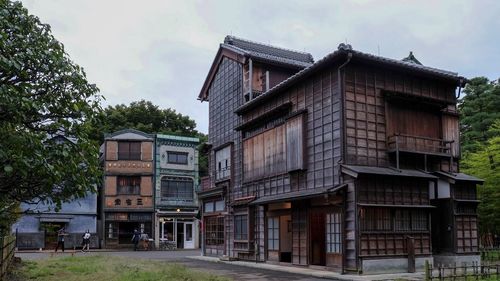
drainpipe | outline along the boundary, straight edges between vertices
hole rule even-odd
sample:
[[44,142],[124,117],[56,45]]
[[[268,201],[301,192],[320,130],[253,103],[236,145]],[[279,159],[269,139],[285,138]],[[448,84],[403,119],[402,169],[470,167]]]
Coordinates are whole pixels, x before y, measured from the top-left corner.
[[[345,162],[345,159],[344,159],[346,151],[345,147],[346,147],[345,119],[344,106],[345,98],[345,94],[342,92],[345,87],[343,87],[344,82],[341,76],[341,71],[351,60],[353,55],[352,52],[348,52],[347,56],[347,60],[341,65],[339,67],[337,72],[338,78],[337,82],[338,86],[338,90],[341,98],[340,105],[340,112],[341,116],[340,120],[340,124],[342,135],[342,154],[341,158],[338,163],[340,164]],[[343,223],[343,233],[342,266],[342,273],[345,273],[346,255],[346,245],[345,220]],[[341,170],[339,165],[339,182],[340,180],[340,176]],[[332,100],[332,113],[333,111],[333,98]],[[358,210],[355,210],[356,215]],[[344,199],[346,195],[344,192]],[[356,239],[355,243],[358,244]],[[344,207],[344,213],[346,208]],[[358,245],[355,246],[358,248]]]

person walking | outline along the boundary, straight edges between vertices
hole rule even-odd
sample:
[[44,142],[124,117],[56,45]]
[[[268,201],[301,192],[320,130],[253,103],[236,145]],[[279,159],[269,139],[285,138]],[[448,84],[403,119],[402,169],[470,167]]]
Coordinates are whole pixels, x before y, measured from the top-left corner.
[[57,235],[57,245],[55,249],[55,252],[57,252],[59,248],[60,247],[61,247],[63,254],[65,249],[64,244],[65,236],[67,235],[65,229],[65,227],[62,227],[62,228],[58,230]]
[[86,248],[88,253],[90,250],[90,241],[91,235],[88,229],[83,235],[82,238],[83,239],[82,244],[82,252],[86,252],[85,251]]
[[132,241],[134,245],[134,251],[137,251],[138,244],[140,239],[140,234],[138,230],[136,229],[134,229],[132,240]]

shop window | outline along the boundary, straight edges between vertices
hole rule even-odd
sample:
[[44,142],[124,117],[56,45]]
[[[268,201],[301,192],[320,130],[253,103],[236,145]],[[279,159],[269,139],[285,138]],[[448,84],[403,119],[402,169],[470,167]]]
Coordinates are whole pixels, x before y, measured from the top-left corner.
[[163,222],[162,224],[161,235],[160,239],[162,240],[171,241],[175,241],[174,228],[174,223],[173,219],[168,219],[168,220]]
[[240,240],[244,241],[248,240],[248,215],[244,214],[246,215],[235,215],[234,218],[234,225],[235,223],[234,230],[234,239],[236,240]]
[[140,191],[141,177],[137,176],[118,176],[117,179],[117,194],[122,195],[139,195]]
[[342,228],[341,213],[331,213],[326,215],[326,240],[327,253],[342,253]]
[[163,197],[176,199],[187,200],[193,200],[193,189],[194,191],[193,181],[191,178],[177,177],[163,177],[161,181],[161,196]]
[[268,244],[268,250],[279,250],[279,217],[269,217],[268,220],[268,227],[267,225],[268,233],[268,238],[267,236]]
[[118,144],[118,160],[141,160],[141,142],[137,142],[137,141],[133,142],[125,141],[119,141]]
[[206,217],[205,220],[205,244],[208,246],[220,246],[224,245],[224,218],[222,217]]
[[184,152],[178,152],[168,151],[167,154],[167,160],[169,164],[174,164],[187,165],[188,163],[188,153]]

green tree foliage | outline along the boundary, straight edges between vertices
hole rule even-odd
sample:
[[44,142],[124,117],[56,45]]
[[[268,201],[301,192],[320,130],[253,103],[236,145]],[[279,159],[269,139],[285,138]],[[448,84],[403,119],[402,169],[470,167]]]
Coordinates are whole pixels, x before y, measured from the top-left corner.
[[478,194],[481,201],[478,208],[480,228],[481,233],[500,233],[500,156],[500,119],[498,119],[485,134],[492,136],[486,143],[479,145],[479,148],[474,152],[466,153],[461,163],[463,172],[474,175],[486,181],[483,185],[478,187]]
[[494,121],[500,118],[500,85],[498,81],[490,82],[486,77],[478,77],[470,80],[464,90],[464,96],[459,103],[459,109],[461,116],[460,127],[461,125],[461,143],[463,152],[475,151],[491,137],[491,133],[488,129]]
[[[98,159],[98,143],[89,139],[91,124],[95,124],[100,110],[101,97],[96,86],[88,82],[83,69],[71,61],[62,44],[51,35],[50,26],[42,23],[36,16],[30,15],[21,3],[4,0],[0,0],[0,216],[5,217],[14,210],[19,202],[29,202],[39,200],[59,206],[63,201],[83,196],[97,184],[100,178]],[[57,141],[57,134],[77,141]]]
[[195,128],[197,123],[189,117],[181,114],[172,109],[162,109],[155,105],[150,101],[141,100],[134,102],[129,105],[122,104],[113,106],[109,106],[102,112],[100,117],[94,127],[93,138],[99,142],[103,142],[104,133],[110,133],[127,128],[139,130],[151,134],[158,133],[185,136],[196,137],[200,138],[200,157],[199,161],[200,171],[200,175],[205,176],[208,172],[208,160],[205,153],[202,153],[202,146],[207,140],[207,136],[199,132]]

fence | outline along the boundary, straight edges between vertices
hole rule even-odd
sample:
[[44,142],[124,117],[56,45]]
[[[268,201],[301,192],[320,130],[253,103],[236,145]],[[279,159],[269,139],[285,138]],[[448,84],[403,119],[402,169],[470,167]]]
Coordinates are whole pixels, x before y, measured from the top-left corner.
[[471,265],[464,265],[460,266],[454,265],[445,266],[441,265],[434,267],[426,261],[425,266],[425,281],[431,281],[436,280],[440,281],[457,280],[480,280],[484,279],[495,278],[494,280],[498,280],[500,277],[500,263],[496,264],[482,264],[474,263]]
[[0,237],[0,280],[2,280],[4,276],[7,272],[12,261],[14,256],[15,244],[16,241],[15,236],[3,236],[5,237]]

